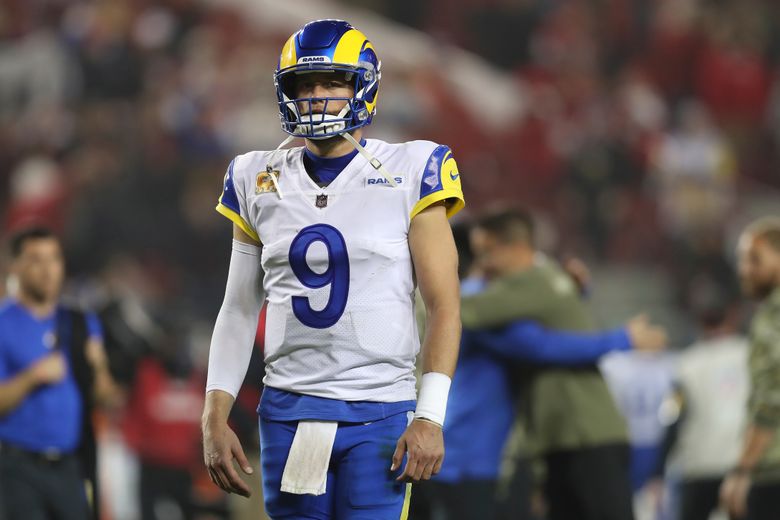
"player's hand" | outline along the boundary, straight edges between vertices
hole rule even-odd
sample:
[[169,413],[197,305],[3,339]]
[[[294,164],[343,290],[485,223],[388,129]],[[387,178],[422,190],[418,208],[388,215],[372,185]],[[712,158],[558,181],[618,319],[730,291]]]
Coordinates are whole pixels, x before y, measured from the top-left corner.
[[248,461],[237,437],[227,424],[210,424],[206,423],[203,428],[204,461],[212,481],[219,487],[229,493],[234,493],[248,498],[251,494],[249,486],[241,479],[233,464],[234,459],[246,474],[252,474],[253,470]]
[[444,445],[442,428],[438,425],[429,421],[415,419],[407,428],[398,441],[392,460],[391,471],[395,471],[401,465],[405,452],[407,456],[407,462],[402,474],[395,480],[410,482],[417,482],[421,480],[428,480],[440,471],[444,456]]
[[650,323],[648,318],[645,314],[641,314],[628,321],[626,327],[631,343],[633,349],[638,351],[649,352],[657,352],[666,348],[668,340],[666,331],[663,327]]
[[746,473],[732,473],[725,478],[720,489],[720,500],[722,508],[725,509],[732,519],[736,519],[743,518],[747,511],[747,498],[751,483],[751,477]]
[[657,514],[661,511],[665,492],[665,488],[663,479],[659,477],[653,477],[647,482],[641,490],[640,496],[643,495],[649,500],[653,511]]
[[41,385],[57,383],[63,380],[67,371],[66,361],[62,352],[57,351],[49,354],[37,361],[31,366],[30,371],[31,378],[35,385]]
[[591,282],[591,275],[590,270],[585,262],[576,257],[571,257],[564,262],[564,269],[575,282],[576,283],[581,294],[586,294],[589,290]]

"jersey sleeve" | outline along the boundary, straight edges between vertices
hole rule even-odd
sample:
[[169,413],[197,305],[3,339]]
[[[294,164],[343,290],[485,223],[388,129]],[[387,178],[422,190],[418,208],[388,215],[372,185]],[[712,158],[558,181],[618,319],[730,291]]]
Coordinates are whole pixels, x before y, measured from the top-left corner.
[[438,145],[431,154],[425,164],[420,185],[419,198],[412,210],[411,219],[431,205],[440,201],[446,201],[447,217],[450,218],[460,211],[464,206],[465,202],[462,192],[460,174],[457,164],[449,147],[444,145]]
[[248,223],[248,213],[244,188],[240,182],[236,182],[234,170],[236,158],[230,164],[224,178],[222,192],[219,198],[216,210],[237,225],[248,235],[259,242],[260,240],[257,231]]

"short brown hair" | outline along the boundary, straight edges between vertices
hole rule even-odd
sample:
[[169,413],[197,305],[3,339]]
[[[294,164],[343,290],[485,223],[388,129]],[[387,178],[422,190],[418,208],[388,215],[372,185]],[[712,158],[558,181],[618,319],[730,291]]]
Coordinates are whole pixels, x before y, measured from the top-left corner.
[[768,216],[754,221],[746,228],[744,233],[754,238],[759,238],[764,240],[775,250],[780,252],[780,217]]
[[490,234],[494,235],[503,241],[510,243],[517,242],[523,242],[529,245],[533,246],[535,238],[535,228],[533,218],[528,210],[517,208],[505,208],[486,213],[476,222],[475,227],[485,231]]
[[11,257],[14,259],[18,258],[22,252],[24,245],[27,241],[41,239],[52,238],[57,239],[56,235],[48,228],[41,226],[36,226],[23,229],[13,234],[9,241]]

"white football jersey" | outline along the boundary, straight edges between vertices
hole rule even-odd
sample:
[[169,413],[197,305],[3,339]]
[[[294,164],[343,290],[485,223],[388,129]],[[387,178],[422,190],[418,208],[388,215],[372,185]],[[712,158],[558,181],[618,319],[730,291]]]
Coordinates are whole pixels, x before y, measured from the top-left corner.
[[264,385],[296,393],[341,400],[391,402],[415,399],[414,363],[419,347],[414,310],[414,274],[408,242],[409,223],[416,214],[437,201],[447,200],[447,216],[452,216],[464,206],[459,171],[448,147],[421,140],[394,145],[370,138],[364,147],[386,167],[398,185],[394,187],[358,153],[329,186],[319,187],[304,170],[302,147],[270,152],[252,152],[236,157],[228,169],[217,210],[264,244],[261,257],[267,306]]

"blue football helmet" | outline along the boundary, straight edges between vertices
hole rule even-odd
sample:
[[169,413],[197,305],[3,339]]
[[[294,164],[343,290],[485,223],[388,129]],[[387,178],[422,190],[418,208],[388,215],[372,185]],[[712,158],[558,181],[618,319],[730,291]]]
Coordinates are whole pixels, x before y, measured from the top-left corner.
[[[292,136],[313,139],[323,139],[343,134],[370,124],[376,111],[377,98],[381,74],[380,68],[381,64],[372,45],[365,35],[344,21],[327,19],[310,22],[290,37],[283,47],[274,76],[282,129]],[[354,88],[352,98],[295,98],[295,75],[319,71],[343,73],[345,78]],[[328,114],[328,104],[336,100],[347,101],[346,106],[337,114]],[[323,101],[324,107],[321,113],[312,111],[312,102]]]

